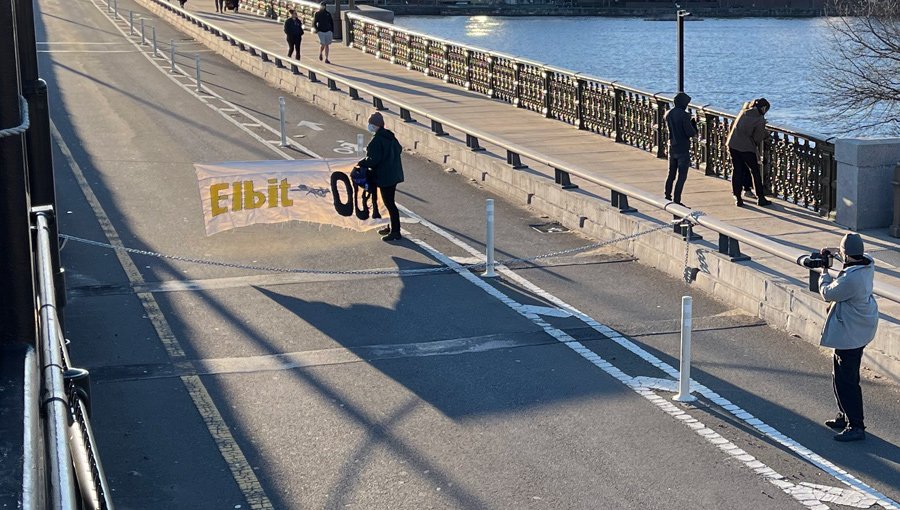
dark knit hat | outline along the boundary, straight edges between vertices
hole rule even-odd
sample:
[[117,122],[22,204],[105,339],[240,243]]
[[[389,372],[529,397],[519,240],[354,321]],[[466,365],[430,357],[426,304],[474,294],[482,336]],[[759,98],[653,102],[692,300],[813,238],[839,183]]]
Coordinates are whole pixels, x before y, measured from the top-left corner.
[[378,126],[383,128],[385,126],[383,116],[378,112],[374,112],[369,118],[367,123]]
[[847,233],[841,241],[840,247],[846,256],[862,257],[864,253],[864,245],[860,235],[855,233]]

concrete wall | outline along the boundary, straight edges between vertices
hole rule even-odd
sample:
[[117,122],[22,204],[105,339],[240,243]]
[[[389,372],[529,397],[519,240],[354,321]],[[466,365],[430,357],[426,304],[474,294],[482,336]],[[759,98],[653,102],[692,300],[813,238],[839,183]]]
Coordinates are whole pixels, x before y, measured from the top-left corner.
[[900,138],[887,138],[883,139],[838,139],[835,144],[835,155],[837,162],[837,201],[836,222],[853,230],[886,227],[891,225],[893,217],[893,188],[892,184],[895,165],[900,164]]
[[[527,204],[536,211],[548,215],[570,228],[597,239],[606,239],[634,233],[658,225],[636,215],[622,214],[594,195],[581,189],[565,190],[554,184],[553,175],[536,171],[513,170],[506,162],[505,155],[469,151],[463,139],[433,136],[429,125],[417,122],[404,123],[396,113],[384,112],[387,127],[393,131],[406,149],[476,181],[493,192],[516,203]],[[710,243],[690,245],[689,264],[700,269],[692,285],[724,302],[760,317],[773,327],[784,330],[817,344],[826,313],[826,305],[819,296],[785,279],[774,276],[769,268],[754,261],[735,263],[717,253]],[[345,91],[332,92],[322,83],[311,83],[305,76],[292,74],[290,70],[277,68],[186,21],[148,0],[138,0],[153,12],[247,71],[255,74],[273,85],[349,122],[362,126],[373,110],[368,102],[351,99]],[[685,244],[681,237],[667,230],[649,234],[619,245],[646,264],[678,278],[683,277]],[[876,340],[866,351],[866,364],[900,384],[900,325],[882,319]]]

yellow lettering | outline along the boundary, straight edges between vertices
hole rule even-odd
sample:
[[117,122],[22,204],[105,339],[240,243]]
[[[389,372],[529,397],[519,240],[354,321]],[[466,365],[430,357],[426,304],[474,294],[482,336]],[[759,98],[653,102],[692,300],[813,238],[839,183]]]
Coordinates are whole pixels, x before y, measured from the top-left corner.
[[254,209],[262,207],[266,201],[265,193],[254,190],[253,181],[250,181],[243,181],[244,207],[246,209]]
[[241,182],[237,181],[232,184],[232,211],[239,211],[243,209],[243,200],[242,195]]
[[228,212],[227,207],[220,206],[220,202],[224,197],[220,196],[220,192],[228,189],[230,185],[227,183],[220,183],[210,186],[210,190],[212,210],[212,217]]
[[277,207],[278,203],[277,189],[278,189],[277,183],[278,183],[277,179],[272,178],[267,180],[268,186],[267,190],[268,192],[268,207],[271,208]]
[[281,205],[285,207],[289,207],[293,205],[293,200],[288,197],[288,192],[290,185],[287,179],[282,179],[282,180],[279,186],[280,192]]

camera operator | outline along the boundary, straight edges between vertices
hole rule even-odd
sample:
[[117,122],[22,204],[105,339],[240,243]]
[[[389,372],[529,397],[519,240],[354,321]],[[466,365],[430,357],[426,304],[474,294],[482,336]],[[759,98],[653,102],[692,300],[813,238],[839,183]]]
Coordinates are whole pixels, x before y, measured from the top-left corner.
[[[853,441],[865,439],[862,394],[860,384],[860,364],[865,346],[874,338],[877,327],[878,309],[873,294],[874,272],[874,258],[864,253],[863,241],[857,233],[847,233],[841,241],[840,254],[845,266],[833,279],[826,264],[819,281],[820,294],[825,301],[830,303],[820,345],[834,349],[833,362],[833,388],[838,409],[836,418],[824,422],[827,426],[842,431],[833,437],[838,441]],[[827,249],[823,249],[822,254],[828,256]]]

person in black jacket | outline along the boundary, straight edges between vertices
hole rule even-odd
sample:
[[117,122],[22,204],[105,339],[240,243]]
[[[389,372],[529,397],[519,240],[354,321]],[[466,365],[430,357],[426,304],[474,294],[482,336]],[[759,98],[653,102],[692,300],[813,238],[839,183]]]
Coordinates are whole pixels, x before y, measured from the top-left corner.
[[[681,197],[684,185],[687,178],[690,165],[690,140],[698,133],[696,122],[686,109],[690,102],[691,97],[680,91],[674,98],[674,107],[665,114],[665,121],[668,129],[669,141],[668,153],[669,159],[669,170],[665,185],[665,198],[682,206]],[[673,198],[673,181],[675,185]]]
[[380,113],[376,112],[368,119],[368,130],[375,134],[366,148],[366,157],[357,164],[361,167],[371,169],[375,177],[375,182],[381,192],[382,201],[389,213],[390,219],[390,226],[378,231],[385,242],[401,240],[399,211],[395,202],[396,185],[404,181],[401,159],[402,148],[393,132],[384,128],[384,119]]
[[290,11],[290,17],[285,21],[284,30],[289,48],[287,56],[290,58],[296,49],[296,57],[299,61],[302,38],[304,32],[301,20],[299,19],[295,10],[291,9]]
[[320,48],[319,61],[323,60],[323,51],[324,53],[324,62],[330,64],[329,55],[329,47],[333,40],[334,23],[331,13],[327,10],[325,2],[321,2],[319,10],[314,14],[314,30],[317,34],[320,42]]

